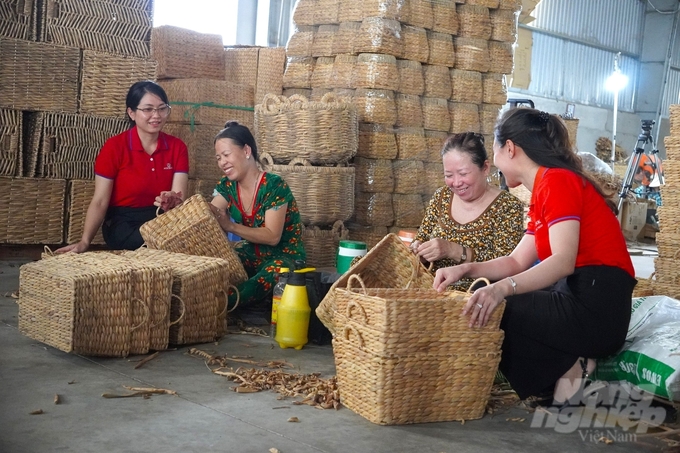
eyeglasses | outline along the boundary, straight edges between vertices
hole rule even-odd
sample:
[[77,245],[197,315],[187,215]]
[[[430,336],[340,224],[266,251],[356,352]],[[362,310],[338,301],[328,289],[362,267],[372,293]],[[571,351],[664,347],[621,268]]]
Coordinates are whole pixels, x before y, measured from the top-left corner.
[[153,115],[153,113],[158,113],[159,116],[163,117],[167,117],[171,111],[171,107],[168,105],[164,105],[156,108],[149,107],[141,108],[137,108],[136,111],[141,111],[144,115],[149,117]]

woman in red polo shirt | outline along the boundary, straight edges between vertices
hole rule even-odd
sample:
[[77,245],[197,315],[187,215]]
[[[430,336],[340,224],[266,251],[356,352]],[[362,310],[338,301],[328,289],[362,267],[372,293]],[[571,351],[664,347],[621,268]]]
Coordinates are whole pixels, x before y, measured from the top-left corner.
[[58,249],[57,253],[86,251],[100,226],[107,245],[113,249],[135,249],[144,244],[139,229],[142,224],[156,217],[156,205],[167,210],[179,204],[187,193],[188,175],[188,154],[186,146],[180,139],[161,132],[171,111],[168,98],[162,87],[151,81],[141,81],[132,85],[128,92],[126,100],[127,114],[133,126],[126,131],[107,140],[95,161],[95,192],[86,215],[83,235],[80,242]]
[[613,354],[624,344],[630,319],[632,291],[636,283],[634,269],[615,213],[616,208],[595,181],[584,172],[580,159],[572,149],[565,126],[558,117],[534,109],[519,108],[506,111],[496,123],[493,162],[502,171],[509,187],[523,185],[532,191],[529,213],[530,220],[525,236],[510,255],[485,262],[475,262],[438,270],[433,284],[440,291],[463,277],[488,277],[495,283],[475,291],[462,312],[470,317],[470,326],[484,326],[497,306],[506,298],[501,327],[505,332],[500,368],[520,398],[554,395],[553,404],[578,403],[587,377],[595,368],[595,359]]

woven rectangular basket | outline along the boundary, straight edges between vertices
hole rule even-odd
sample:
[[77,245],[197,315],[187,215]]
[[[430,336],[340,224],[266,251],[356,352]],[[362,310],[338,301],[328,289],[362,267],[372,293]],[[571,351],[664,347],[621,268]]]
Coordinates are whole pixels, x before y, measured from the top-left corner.
[[237,254],[228,242],[226,233],[222,230],[202,195],[197,194],[188,198],[179,206],[140,226],[140,232],[146,244],[150,248],[191,255],[220,258],[226,261],[230,273],[224,283],[237,285],[247,280],[248,276]]
[[225,74],[225,66],[224,49],[221,35],[200,33],[174,26],[166,25],[158,27],[154,27],[151,34],[151,57],[158,62],[157,74],[159,79],[184,79],[201,78],[219,80],[224,80]]
[[[224,125],[197,124],[193,126],[186,124],[172,122],[166,124],[164,128],[164,132],[179,138],[187,145],[189,158],[189,178],[203,179],[212,181],[213,187],[225,175],[218,166],[215,159],[214,146],[214,139]],[[229,110],[224,110],[223,113],[227,114]],[[178,116],[182,114],[177,111]]]
[[22,112],[17,110],[0,109],[0,176],[20,176],[22,167],[22,150],[23,146],[22,139]]
[[0,20],[0,36],[29,41],[36,41],[36,37],[34,23],[36,19],[37,2],[16,0],[4,0],[0,3],[2,6],[2,20]]
[[336,265],[336,261],[339,242],[342,239],[348,239],[348,231],[344,226],[343,222],[339,220],[333,224],[332,229],[322,229],[316,226],[304,228],[302,237],[307,257],[306,261],[307,265],[318,268],[334,268]]
[[137,250],[125,252],[123,256],[149,263],[161,263],[172,268],[173,283],[172,288],[173,295],[169,317],[174,320],[169,332],[169,344],[178,345],[213,341],[226,333],[227,291],[229,287],[230,267],[225,260],[143,248]]
[[[72,180],[68,182],[67,199],[66,243],[71,244],[80,241],[83,235],[86,214],[93,196],[95,183],[91,180]],[[105,244],[100,227],[90,244],[97,245]]]

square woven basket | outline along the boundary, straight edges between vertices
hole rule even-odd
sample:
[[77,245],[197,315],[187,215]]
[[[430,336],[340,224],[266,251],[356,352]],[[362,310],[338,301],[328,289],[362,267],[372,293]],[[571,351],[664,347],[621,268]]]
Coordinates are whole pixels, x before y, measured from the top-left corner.
[[175,26],[165,25],[164,26],[154,27],[151,34],[151,57],[158,62],[157,75],[159,79],[185,79],[201,77],[207,79],[224,80],[225,74],[225,62],[224,49],[221,35],[200,33]]
[[[91,180],[72,180],[68,182],[66,236],[66,243],[71,244],[81,240],[84,229],[85,219],[89,205],[93,197],[95,183]],[[95,236],[90,243],[92,245],[100,245],[105,244],[100,226]]]

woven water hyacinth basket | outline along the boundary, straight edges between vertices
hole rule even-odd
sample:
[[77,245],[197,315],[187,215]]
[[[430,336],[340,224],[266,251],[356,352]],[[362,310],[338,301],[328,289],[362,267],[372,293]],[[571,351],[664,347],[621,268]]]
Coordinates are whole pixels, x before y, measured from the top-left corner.
[[474,38],[488,40],[491,36],[492,30],[489,12],[489,8],[482,6],[465,3],[467,4],[457,6],[457,11],[460,25],[458,35],[467,38]]
[[395,56],[390,55],[363,53],[358,55],[350,87],[361,88],[380,89],[397,91],[399,85],[399,74],[397,68]]
[[[393,193],[397,194],[406,194],[421,193],[425,175],[423,162],[416,160],[393,160],[394,182],[395,180]],[[403,226],[413,226],[411,225],[400,225]]]
[[63,240],[63,228],[65,203],[66,181],[61,179],[25,178],[0,177],[0,232],[0,243],[19,244],[61,244]]
[[520,11],[522,6],[522,0],[499,0],[498,9],[503,10],[505,10]]
[[404,0],[402,5],[401,22],[410,25],[427,29],[432,29],[433,25],[434,17],[432,2],[431,0]]
[[423,125],[425,129],[445,131],[449,130],[450,124],[450,116],[447,99],[441,98],[434,98],[422,97],[423,115]]
[[333,42],[333,46],[332,51],[334,55],[354,54],[354,41],[361,27],[361,21],[357,21],[355,22],[340,22],[336,37]]
[[489,41],[489,50],[490,60],[489,71],[493,73],[509,74],[512,73],[514,64],[513,47],[512,43]]
[[458,37],[454,37],[454,43],[456,59],[455,68],[458,69],[482,72],[487,72],[490,64],[488,46],[488,41],[484,39]]
[[309,97],[309,101],[316,102],[320,102],[324,95],[328,93],[333,93],[333,88],[313,88]]
[[307,265],[319,268],[334,268],[336,264],[337,251],[340,239],[347,239],[350,233],[345,227],[342,221],[337,220],[333,225],[331,229],[322,229],[317,226],[308,227],[304,227],[302,237],[307,257],[306,261]]
[[6,10],[3,14],[3,20],[0,24],[0,36],[3,36],[28,41],[37,41],[36,30],[38,28],[32,25],[36,21],[38,5],[33,2],[21,2],[14,0],[2,1],[2,4],[6,5]]
[[489,135],[493,134],[494,128],[498,118],[499,112],[502,107],[502,104],[482,104],[479,109],[480,121],[480,133],[484,135]]
[[406,25],[402,25],[401,30],[401,34],[403,41],[403,53],[402,55],[405,60],[417,61],[423,63],[427,63],[429,55],[429,45],[427,31],[423,28]]
[[476,132],[480,132],[481,126],[479,108],[478,104],[469,103],[449,102],[449,110],[451,120],[449,132],[453,134],[467,131]]
[[[680,187],[680,160],[667,159],[663,164],[665,184],[669,187]],[[667,195],[674,198],[670,190],[662,192],[662,196],[666,197]],[[669,206],[677,206],[679,205],[673,204],[669,204]],[[664,207],[666,204],[664,202]]]
[[505,77],[503,74],[489,72],[482,75],[483,97],[483,104],[505,104],[507,99],[507,89]]
[[333,56],[333,50],[334,40],[339,29],[338,25],[320,25],[317,29],[314,38],[312,50],[312,57]]
[[499,8],[500,0],[465,0],[465,4],[469,5],[473,5],[485,7],[489,9],[494,9]]
[[437,65],[449,67],[453,67],[455,63],[455,56],[452,36],[448,34],[435,32],[428,30],[427,32],[429,51],[427,63],[433,65]]
[[671,135],[664,137],[664,143],[666,151],[666,155],[668,160],[680,160],[680,133],[675,136]]
[[[93,180],[72,180],[68,182],[67,214],[67,224],[66,243],[70,244],[78,242],[82,237],[85,223],[85,219],[89,205],[93,198],[95,185]],[[101,227],[96,234],[90,243],[92,245],[98,245],[105,244],[102,234]]]
[[674,258],[680,250],[680,232],[678,228],[668,227],[662,232],[657,232],[655,238],[658,250],[658,256],[662,258]]
[[363,3],[355,0],[340,0],[339,5],[338,18],[340,22],[353,22],[360,21],[364,18],[363,11]]
[[318,57],[316,60],[311,80],[312,89],[317,88],[323,88],[330,89],[334,87],[334,83],[332,77],[333,73],[334,57]]
[[188,198],[179,206],[140,226],[140,232],[148,248],[191,255],[220,258],[227,262],[229,274],[226,283],[237,285],[247,280],[248,276],[237,254],[228,242],[227,237],[214,216],[207,202],[199,193]]
[[361,241],[367,244],[368,251],[379,242],[387,235],[389,231],[386,227],[381,227],[365,226],[351,223],[347,225],[351,239]]
[[357,108],[357,116],[359,121],[363,122],[394,125],[397,119],[396,103],[393,91],[386,90],[356,89],[353,101]]
[[294,7],[293,16],[293,21],[296,26],[305,25],[317,25],[314,21],[314,11],[316,4],[317,0],[298,0]]
[[509,43],[514,43],[517,36],[517,25],[518,15],[512,10],[497,9],[497,10],[490,10],[490,19],[492,30],[490,40],[495,41]]
[[397,111],[397,119],[395,125],[399,127],[422,127],[423,123],[423,114],[420,96],[398,93],[395,100]]
[[158,62],[157,75],[158,79],[185,79],[198,78],[224,80],[225,68],[224,48],[221,35],[200,33],[190,30],[168,25],[154,27],[151,34],[151,53],[152,59]]
[[213,341],[226,333],[227,309],[227,290],[232,287],[229,283],[232,274],[230,264],[223,259],[177,253],[160,250],[154,250],[143,247],[137,250],[124,252],[124,257],[149,263],[160,263],[172,269],[172,294],[176,296],[171,299],[170,318],[177,322],[170,326],[169,344],[178,345]]
[[326,93],[319,102],[310,102],[299,96],[292,96],[286,99],[271,95],[265,96],[263,103],[258,105],[255,110],[257,120],[256,135],[258,143],[265,143],[262,149],[268,152],[276,163],[288,163],[294,158],[308,159],[312,164],[334,164],[347,162],[356,154],[358,137],[357,110],[353,104],[331,93]]
[[368,226],[391,226],[394,222],[394,214],[392,206],[392,193],[366,193],[355,191],[355,214],[354,218],[357,223]]
[[389,19],[400,20],[404,0],[363,0],[360,2],[362,5],[362,13],[363,17],[379,17]]
[[400,160],[424,160],[427,156],[427,146],[424,129],[419,127],[403,127],[395,129],[398,153],[397,158]]
[[680,138],[680,104],[673,104],[669,106],[670,133],[670,136],[676,138]]
[[525,206],[529,206],[531,201],[532,192],[527,189],[524,185],[520,185],[509,189],[509,192],[521,201]]
[[157,63],[152,60],[123,56],[107,53],[88,50],[83,50],[82,69],[80,77],[79,112],[104,117],[115,117],[127,119],[127,115],[120,105],[120,100],[125,99],[129,87],[134,83],[140,80],[155,80]]
[[288,57],[283,77],[283,88],[311,88],[311,79],[314,69],[315,59],[311,57]]
[[[316,310],[317,316],[332,333],[336,334],[334,317],[337,312],[336,289],[346,287],[350,276],[354,274],[359,275],[367,288],[432,288],[434,278],[421,263],[419,259],[408,249],[397,235],[392,233],[384,235],[378,243],[372,246],[367,242],[369,249],[366,255],[351,266],[333,285]],[[364,232],[369,231],[368,235],[373,234],[365,226],[354,229],[350,226],[350,237],[356,240],[366,240],[360,235]],[[388,232],[380,228],[377,233]]]
[[188,192],[187,196],[191,196],[197,194],[201,194],[207,201],[211,201],[213,199],[213,195],[216,185],[215,181],[213,180],[189,179],[188,184]]
[[[311,89],[295,88],[287,88],[283,90],[283,97],[290,97],[296,95],[298,95],[306,99],[311,99],[311,95],[312,91]],[[268,149],[264,147],[263,147],[263,149]]]
[[351,55],[337,55],[334,60],[331,78],[331,82],[334,88],[355,88],[352,83],[352,79],[357,62],[357,56]]
[[403,43],[401,33],[401,24],[395,20],[385,19],[376,17],[363,18],[361,26],[354,40],[354,52],[359,53],[373,53],[391,55],[399,57],[403,52]]
[[392,161],[388,159],[371,159],[360,157],[355,157],[354,165],[356,172],[356,181],[355,186],[356,190],[366,193],[377,193],[381,192],[390,193],[394,190],[394,175]]
[[339,10],[340,0],[316,0],[313,15],[313,19],[316,24],[339,24]]
[[274,165],[270,155],[264,152],[261,156],[265,171],[279,175],[286,181],[294,196],[298,206],[302,222],[307,225],[319,225],[330,224],[337,220],[346,221],[354,214],[355,167],[328,167],[312,166],[309,161],[302,159],[294,159],[287,165]]
[[451,79],[449,69],[447,66],[434,65],[423,65],[423,72],[425,85],[424,96],[434,98],[450,99],[452,93],[451,88]]
[[440,157],[439,162],[424,162],[425,182],[422,194],[431,197],[437,189],[445,185],[444,180],[444,170],[442,162]]
[[213,186],[225,175],[217,165],[214,153],[214,139],[223,126],[206,124],[195,125],[174,123],[166,123],[163,130],[168,134],[179,138],[187,145],[189,158],[189,178],[212,180]]
[[475,71],[470,71],[458,69],[451,69],[450,73],[452,89],[451,100],[455,102],[466,103],[481,104],[483,96],[482,73]]
[[419,61],[405,60],[397,60],[397,68],[399,76],[399,81],[398,92],[409,95],[423,95],[425,87],[422,66]]
[[361,157],[373,159],[392,159],[396,158],[398,150],[397,149],[395,134],[392,125],[385,125],[369,123],[360,123],[359,128],[358,148],[357,157]]
[[444,33],[452,35],[457,35],[459,30],[459,20],[456,9],[456,2],[453,0],[437,0],[432,2],[433,12],[433,21],[432,30],[436,32]]
[[404,194],[393,193],[393,207],[395,218],[395,225],[412,228],[416,228],[420,226],[425,214],[425,208],[419,191],[418,193]]
[[426,155],[423,160],[426,162],[434,162],[441,163],[442,161],[441,151],[448,136],[448,132],[441,131],[425,130],[426,150]]
[[5,109],[0,109],[0,176],[20,176],[22,169],[22,162],[23,158],[22,151],[22,115],[21,111]]
[[289,57],[311,57],[312,53],[314,38],[316,27],[312,26],[297,26],[286,46],[286,55]]

